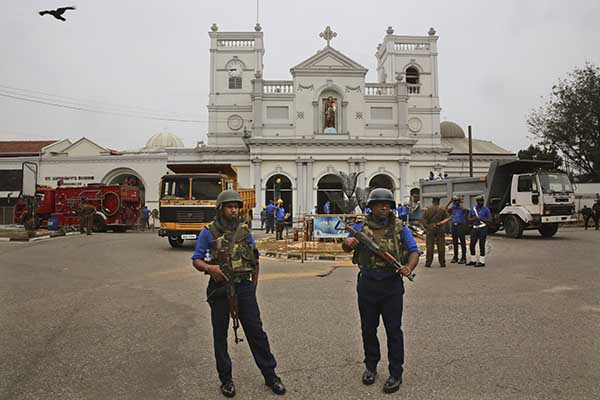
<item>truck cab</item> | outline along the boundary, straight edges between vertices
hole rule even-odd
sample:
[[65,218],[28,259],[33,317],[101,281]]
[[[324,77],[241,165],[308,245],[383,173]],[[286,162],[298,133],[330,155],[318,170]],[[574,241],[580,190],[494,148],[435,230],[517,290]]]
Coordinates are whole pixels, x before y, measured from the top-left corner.
[[514,174],[512,178],[509,201],[499,214],[503,222],[507,235],[513,237],[520,237],[524,229],[538,229],[543,237],[551,237],[557,232],[559,223],[575,221],[576,219],[573,187],[567,175],[559,172],[536,171],[530,173]]
[[160,185],[159,205],[160,223],[159,236],[168,238],[169,244],[173,247],[181,247],[185,240],[195,240],[201,230],[215,218],[217,212],[216,207],[216,198],[222,191],[230,189],[238,191],[242,197],[244,205],[241,211],[242,219],[249,220],[250,209],[255,206],[254,189],[238,189],[237,172],[234,167],[228,164],[173,164],[166,166],[175,173],[163,176]]

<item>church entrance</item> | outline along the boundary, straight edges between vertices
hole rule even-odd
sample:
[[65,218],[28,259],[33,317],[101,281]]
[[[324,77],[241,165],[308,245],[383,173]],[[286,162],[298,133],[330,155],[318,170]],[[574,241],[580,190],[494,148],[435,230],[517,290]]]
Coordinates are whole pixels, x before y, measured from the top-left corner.
[[[317,207],[318,213],[323,213],[323,207],[326,202],[330,200],[326,193],[329,192],[331,193],[336,192],[343,196],[342,193],[342,184],[340,179],[337,175],[331,174],[327,174],[320,179],[318,183],[317,194]],[[342,211],[334,202],[330,202],[331,206],[331,213],[342,213]]]
[[372,189],[379,188],[384,188],[389,190],[394,191],[394,183],[392,179],[392,178],[385,174],[378,174],[373,177],[370,181],[368,186]]
[[277,199],[283,200],[284,207],[287,214],[288,212],[291,216],[293,212],[293,194],[291,181],[285,175],[279,174],[275,174],[268,179],[267,181],[265,193],[265,205],[269,204],[272,199],[275,205]]

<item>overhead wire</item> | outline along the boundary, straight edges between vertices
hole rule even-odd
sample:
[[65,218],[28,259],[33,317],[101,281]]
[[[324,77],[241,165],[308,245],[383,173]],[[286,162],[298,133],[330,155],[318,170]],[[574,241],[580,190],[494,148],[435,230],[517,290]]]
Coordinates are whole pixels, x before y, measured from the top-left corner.
[[[227,122],[227,120],[205,120],[193,118],[177,117],[172,117],[168,115],[154,115],[139,111],[115,110],[111,110],[110,107],[94,107],[93,105],[71,101],[62,101],[54,99],[50,99],[40,96],[17,93],[0,89],[0,96],[11,99],[67,109],[87,112],[141,119],[167,121],[173,122],[192,123]],[[246,122],[251,121],[250,119],[242,118]],[[5,85],[0,85],[1,88]]]

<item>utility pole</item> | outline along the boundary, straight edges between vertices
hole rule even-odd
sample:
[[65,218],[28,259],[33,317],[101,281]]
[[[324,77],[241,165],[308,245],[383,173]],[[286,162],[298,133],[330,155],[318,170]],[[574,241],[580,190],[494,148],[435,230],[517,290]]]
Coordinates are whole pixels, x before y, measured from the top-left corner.
[[473,163],[472,144],[472,130],[471,125],[468,125],[468,138],[469,158],[469,176],[473,178]]

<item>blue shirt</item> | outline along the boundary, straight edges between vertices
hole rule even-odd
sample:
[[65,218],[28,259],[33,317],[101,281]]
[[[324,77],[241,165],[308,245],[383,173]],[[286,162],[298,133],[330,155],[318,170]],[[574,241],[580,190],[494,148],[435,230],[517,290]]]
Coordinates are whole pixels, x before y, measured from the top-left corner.
[[276,217],[277,221],[284,221],[285,219],[285,211],[284,207],[280,207],[276,209]]
[[144,218],[149,218],[151,211],[147,208],[143,208],[142,211]]
[[491,219],[492,219],[490,210],[486,206],[478,206],[471,208],[469,212],[469,216],[472,218],[477,218],[476,214],[475,214],[474,210],[476,207],[479,218],[481,220],[491,221]]
[[[210,249],[210,244],[213,240],[213,236],[209,229],[206,227],[202,229],[199,235],[196,243],[195,250],[191,258],[204,260],[206,254]],[[251,234],[250,233],[247,237],[248,242],[253,248],[257,248],[255,242]]]
[[402,217],[407,215],[408,213],[408,207],[404,205],[402,205],[397,207],[397,213],[399,217]]
[[272,216],[274,215],[274,211],[276,208],[276,206],[272,204],[270,204],[266,206],[267,217],[268,216]]
[[331,213],[331,208],[329,204],[330,203],[325,203],[324,208],[324,213],[327,214]]
[[455,207],[453,203],[451,206],[450,204],[452,220],[451,218],[452,225],[453,224],[466,224],[466,216],[467,210],[462,207],[461,205],[456,206]]

